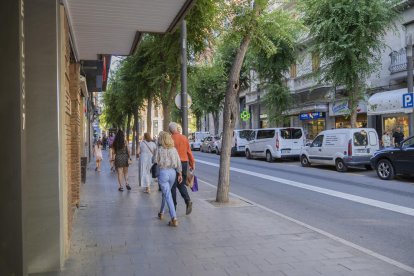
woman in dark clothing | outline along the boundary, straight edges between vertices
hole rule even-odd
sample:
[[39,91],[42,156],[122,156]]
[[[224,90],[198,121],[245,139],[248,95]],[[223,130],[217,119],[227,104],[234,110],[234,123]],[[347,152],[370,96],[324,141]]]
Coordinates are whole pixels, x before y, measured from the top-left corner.
[[113,148],[115,156],[114,160],[116,171],[117,171],[119,188],[118,189],[119,191],[123,191],[122,180],[122,175],[123,175],[125,182],[126,187],[128,190],[132,190],[128,183],[128,169],[130,157],[130,154],[129,149],[127,145],[123,131],[119,130],[116,135],[113,144]]

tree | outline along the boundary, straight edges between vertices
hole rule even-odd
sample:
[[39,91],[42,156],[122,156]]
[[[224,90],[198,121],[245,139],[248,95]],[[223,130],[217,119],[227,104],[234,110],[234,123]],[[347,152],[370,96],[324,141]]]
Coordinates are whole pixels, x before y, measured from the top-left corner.
[[270,10],[270,6],[274,2],[267,0],[258,0],[254,1],[238,1],[230,6],[233,10],[229,12],[231,21],[231,29],[227,38],[238,42],[235,55],[228,78],[225,99],[223,119],[224,123],[223,127],[224,131],[222,141],[222,152],[220,158],[220,165],[216,202],[229,202],[230,174],[230,155],[232,134],[238,114],[238,95],[240,87],[240,73],[243,63],[245,57],[250,44],[257,49],[263,49],[270,55],[275,54],[278,48],[269,37],[277,37],[281,40],[289,44],[293,44],[296,25],[289,14],[280,9]]
[[331,82],[334,86],[345,86],[352,127],[356,127],[357,107],[359,100],[364,99],[366,78],[376,70],[380,63],[379,57],[384,45],[383,38],[389,28],[393,26],[393,21],[397,16],[396,4],[402,1],[392,0],[318,0],[300,0],[299,6],[303,12],[305,25],[309,26],[311,36],[314,45],[313,50],[319,53],[322,60],[327,60],[326,65],[322,68],[321,79],[327,82]]
[[210,113],[213,115],[215,134],[218,134],[219,122],[219,114],[223,107],[223,103],[225,94],[226,77],[224,73],[224,69],[221,64],[215,63],[214,64],[195,67],[193,71],[190,75],[189,81],[192,93],[193,105],[206,113]]

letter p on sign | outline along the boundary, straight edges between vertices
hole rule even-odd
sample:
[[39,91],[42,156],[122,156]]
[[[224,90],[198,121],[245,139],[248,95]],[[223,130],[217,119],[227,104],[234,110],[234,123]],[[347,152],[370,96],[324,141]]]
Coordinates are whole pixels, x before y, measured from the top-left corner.
[[413,95],[414,95],[413,93],[405,93],[407,94],[403,94],[403,108],[412,108],[414,105],[414,99]]

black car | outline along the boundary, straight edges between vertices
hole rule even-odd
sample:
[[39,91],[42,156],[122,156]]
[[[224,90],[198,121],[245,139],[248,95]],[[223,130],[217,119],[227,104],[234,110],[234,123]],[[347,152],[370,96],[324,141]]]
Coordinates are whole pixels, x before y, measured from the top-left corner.
[[414,136],[411,136],[400,143],[400,147],[392,147],[383,149],[374,153],[373,157],[371,159],[371,164],[373,168],[375,168],[380,179],[384,180],[388,180],[393,179],[396,174],[414,175]]

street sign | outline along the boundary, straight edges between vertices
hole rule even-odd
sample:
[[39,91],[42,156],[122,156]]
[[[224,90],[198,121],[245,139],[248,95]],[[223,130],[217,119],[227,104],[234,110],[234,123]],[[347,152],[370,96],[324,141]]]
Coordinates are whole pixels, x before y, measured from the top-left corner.
[[325,118],[325,113],[321,112],[310,112],[308,113],[304,113],[300,114],[300,120],[312,120],[316,119]]
[[240,114],[240,118],[244,121],[248,121],[249,120],[251,115],[250,114],[247,110],[245,110]]
[[414,98],[413,93],[405,93],[407,94],[403,94],[403,108],[413,108],[414,104]]
[[[181,94],[177,94],[175,98],[175,103],[178,109],[181,109]],[[187,107],[190,108],[192,104],[192,100],[190,95],[188,93],[187,96]]]

